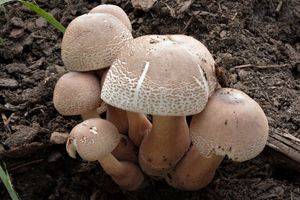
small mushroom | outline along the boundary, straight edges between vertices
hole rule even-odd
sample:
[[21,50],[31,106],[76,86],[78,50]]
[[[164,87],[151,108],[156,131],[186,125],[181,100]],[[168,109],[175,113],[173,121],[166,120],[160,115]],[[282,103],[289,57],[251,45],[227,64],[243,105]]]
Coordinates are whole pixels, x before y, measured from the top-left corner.
[[154,176],[160,176],[174,167],[188,149],[190,142],[189,131],[185,116],[198,113],[203,109],[207,102],[209,92],[207,82],[204,77],[203,71],[197,62],[198,61],[190,52],[167,36],[149,35],[137,38],[132,41],[129,48],[123,48],[111,67],[104,81],[101,97],[105,102],[113,106],[132,112],[148,114],[153,115],[153,125],[150,133],[145,135],[140,147],[139,156],[139,162],[143,170],[148,174]]
[[118,6],[110,4],[103,4],[98,6],[97,6],[92,9],[89,13],[105,13],[110,14],[114,16],[120,20],[128,29],[131,33],[132,29],[132,26],[130,21],[127,15],[123,9]]
[[140,187],[144,180],[144,176],[142,172],[137,165],[131,162],[125,161],[119,161],[112,155],[112,151],[116,148],[120,141],[121,137],[116,127],[111,123],[105,120],[99,119],[89,119],[79,124],[73,128],[71,132],[68,140],[66,146],[67,151],[70,156],[74,158],[77,151],[81,158],[87,161],[98,161],[102,167],[105,172],[110,175],[117,184],[124,189],[129,190],[135,190]]
[[206,107],[202,112],[193,116],[190,127],[192,142],[202,155],[209,157],[215,155],[227,156],[234,161],[245,161],[256,157],[264,148],[267,142],[269,126],[266,116],[259,104],[243,92],[236,89],[228,88],[222,88],[217,90],[210,98]]
[[96,118],[100,116],[97,114],[97,109],[101,104],[102,100],[100,98],[100,90],[101,92],[99,81],[96,76],[92,73],[84,72],[69,72],[60,77],[60,78],[56,84],[53,95],[53,100],[54,106],[59,113],[66,116],[75,115],[81,115],[82,119]]
[[119,53],[121,47],[125,46],[129,41],[133,39],[131,33],[128,29],[119,19],[112,15],[105,13],[88,13],[80,16],[76,18],[69,24],[63,37],[61,49],[62,59],[66,67],[71,70],[78,71],[87,71],[104,69],[110,67],[113,61]]
[[245,161],[253,158],[259,154],[265,146],[267,141],[269,128],[266,116],[260,106],[250,97],[241,91],[229,88],[222,88],[215,91],[209,99],[207,104],[204,110],[198,114],[194,115],[191,122],[190,129],[193,145],[187,154],[170,173],[166,177],[167,182],[174,187],[184,190],[197,190],[206,186],[213,178],[215,172],[225,155],[235,161]]

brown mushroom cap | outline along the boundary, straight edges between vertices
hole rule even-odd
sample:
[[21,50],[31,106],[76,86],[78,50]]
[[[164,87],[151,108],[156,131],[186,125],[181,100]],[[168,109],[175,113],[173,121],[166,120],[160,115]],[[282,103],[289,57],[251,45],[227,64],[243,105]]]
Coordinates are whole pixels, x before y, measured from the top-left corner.
[[107,103],[113,106],[129,111],[156,115],[171,116],[183,116],[198,113],[203,109],[206,104],[208,97],[208,86],[202,70],[198,64],[196,58],[190,54],[187,50],[167,36],[151,35],[135,38],[129,46],[132,48],[123,48],[118,57],[114,62],[107,75],[102,89],[101,98]]
[[208,157],[212,155],[228,156],[231,159],[235,161],[245,161],[253,158],[259,154],[264,148],[267,141],[269,128],[267,119],[263,111],[257,102],[241,91],[229,88],[222,88],[215,91],[215,92],[210,98],[204,110],[200,113],[193,116],[190,127],[190,131],[193,143],[200,152],[203,155]]
[[78,71],[86,71],[102,69],[110,66],[120,50],[120,48],[133,39],[131,34],[127,27],[117,18],[112,15],[105,13],[95,13],[91,14],[84,14],[74,19],[67,28],[62,41],[61,53],[63,61],[67,69]]
[[131,33],[132,29],[132,26],[130,21],[127,15],[123,9],[118,6],[110,4],[102,4],[92,9],[89,13],[107,13],[112,15],[119,19],[128,29]]
[[96,109],[100,105],[102,101],[100,98],[100,92],[101,90],[99,81],[95,75],[91,73],[79,72],[68,72],[61,77],[56,84],[54,91],[53,98],[53,102],[56,109],[60,114],[65,115],[79,115]]
[[209,96],[211,96],[213,92],[216,88],[218,83],[216,76],[215,69],[215,62],[211,54],[205,45],[204,45],[199,41],[191,36],[181,35],[177,34],[179,35],[169,35],[170,39],[171,38],[187,49],[191,54],[195,55],[198,60],[198,62],[202,69],[208,82],[209,92]]
[[66,146],[68,152],[70,156],[74,157],[74,150],[76,150],[82,159],[89,161],[93,161],[100,160],[104,157],[110,154],[117,146],[121,140],[121,136],[118,131],[116,127],[111,123],[105,120],[98,118],[89,119],[82,122],[74,127],[71,132]]

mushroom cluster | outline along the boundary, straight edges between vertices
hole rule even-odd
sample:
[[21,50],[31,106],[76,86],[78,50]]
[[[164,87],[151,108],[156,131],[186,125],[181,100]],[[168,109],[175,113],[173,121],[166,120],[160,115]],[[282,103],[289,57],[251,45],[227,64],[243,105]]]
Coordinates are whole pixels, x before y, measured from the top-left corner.
[[[106,173],[121,187],[126,190],[135,190],[141,187],[147,178],[163,179],[173,187],[183,190],[198,190],[210,183],[214,176],[215,171],[226,156],[235,161],[244,161],[254,158],[262,151],[266,143],[268,135],[268,124],[267,119],[263,111],[255,101],[241,91],[229,88],[221,88],[218,83],[215,72],[215,61],[206,47],[200,42],[192,37],[184,35],[145,35],[134,39],[131,33],[132,29],[130,21],[126,14],[120,7],[113,5],[99,5],[89,12],[74,19],[67,28],[62,41],[62,58],[66,68],[71,70],[59,79],[54,90],[53,103],[58,112],[63,115],[81,115],[83,121],[72,129],[66,145],[67,153],[75,159],[77,151],[81,158],[87,161],[98,161]],[[103,110],[105,104],[106,117],[101,120],[99,110]],[[192,116],[191,124],[187,123],[186,116]]]

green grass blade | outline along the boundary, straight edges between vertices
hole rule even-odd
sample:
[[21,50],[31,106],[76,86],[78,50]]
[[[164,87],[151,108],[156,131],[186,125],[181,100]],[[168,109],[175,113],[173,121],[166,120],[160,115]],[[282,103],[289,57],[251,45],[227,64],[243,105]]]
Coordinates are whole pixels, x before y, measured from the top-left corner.
[[12,200],[20,200],[18,195],[14,189],[12,184],[8,173],[6,169],[5,171],[0,164],[0,179],[1,179],[9,194]]
[[59,30],[63,33],[65,32],[65,27],[59,22],[51,15],[47,12],[41,8],[37,5],[31,3],[23,0],[18,0],[24,5],[28,8],[33,11],[38,15],[43,18]]
[[5,3],[13,1],[17,1],[15,0],[0,0],[0,6],[4,4]]

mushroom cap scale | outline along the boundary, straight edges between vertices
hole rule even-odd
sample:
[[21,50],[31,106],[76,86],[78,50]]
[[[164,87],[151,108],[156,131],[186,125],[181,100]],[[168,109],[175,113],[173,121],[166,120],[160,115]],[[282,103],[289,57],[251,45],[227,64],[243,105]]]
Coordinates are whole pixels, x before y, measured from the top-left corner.
[[121,140],[121,136],[118,131],[116,127],[111,123],[105,120],[97,118],[89,119],[82,122],[74,127],[71,132],[66,147],[68,152],[71,156],[74,155],[73,151],[76,150],[82,159],[89,161],[93,161],[100,160],[104,157],[110,154],[117,146]]
[[65,115],[79,115],[96,109],[100,105],[102,101],[100,98],[100,93],[101,89],[100,86],[99,81],[95,75],[91,73],[83,72],[69,72],[60,77],[60,78],[57,82],[54,90],[53,97],[53,102],[56,109],[60,114]]
[[67,69],[78,71],[87,71],[103,69],[109,67],[119,52],[120,48],[133,38],[127,27],[116,17],[107,13],[90,13],[79,16],[72,21],[67,28],[62,41],[61,53],[63,61]]
[[178,45],[176,41],[172,41],[168,36],[149,35],[134,39],[127,47],[122,49],[119,55],[108,72],[105,79],[101,94],[101,98],[107,103],[114,106],[128,111],[165,116],[183,116],[198,113],[203,109],[206,104],[208,97],[208,86],[201,67],[197,64],[197,60],[184,48]]
[[104,4],[97,6],[92,9],[89,13],[107,13],[112,15],[119,19],[128,29],[131,33],[132,29],[132,26],[130,21],[127,15],[123,9],[118,6],[110,4]]
[[231,159],[235,161],[245,161],[256,157],[264,148],[267,141],[269,128],[267,119],[263,111],[257,102],[241,91],[229,88],[220,88],[210,98],[204,110],[200,113],[193,116],[190,127],[191,138],[194,145],[199,150],[201,154],[208,157],[212,155],[228,156]]

